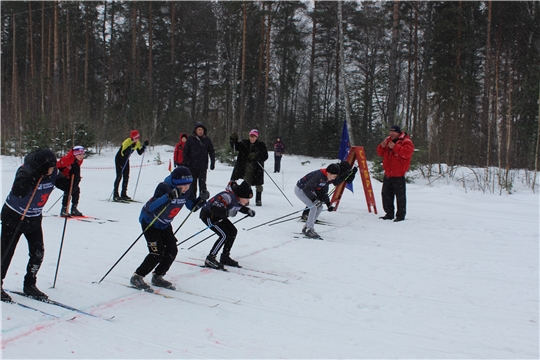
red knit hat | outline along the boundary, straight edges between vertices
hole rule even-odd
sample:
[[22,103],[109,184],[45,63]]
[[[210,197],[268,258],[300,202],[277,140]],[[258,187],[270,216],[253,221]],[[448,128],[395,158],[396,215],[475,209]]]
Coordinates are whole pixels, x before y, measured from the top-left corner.
[[137,141],[140,137],[140,135],[138,131],[139,130],[132,130],[130,134],[130,138],[135,141],[136,139]]

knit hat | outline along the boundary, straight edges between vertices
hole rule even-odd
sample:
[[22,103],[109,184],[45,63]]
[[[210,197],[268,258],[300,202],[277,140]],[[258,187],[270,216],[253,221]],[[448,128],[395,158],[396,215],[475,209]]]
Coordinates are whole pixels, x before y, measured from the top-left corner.
[[339,175],[340,173],[340,166],[338,164],[332,163],[334,164],[330,164],[326,169],[327,173],[328,173]]
[[259,134],[258,135],[258,130],[254,129],[252,129],[249,134],[250,137],[252,135],[258,138]]
[[245,181],[244,181],[239,185],[235,183],[232,184],[231,187],[235,195],[240,198],[244,198],[249,199],[253,197],[253,193],[250,184]]
[[75,156],[79,155],[83,155],[85,154],[85,150],[83,146],[76,146],[72,149],[74,157]]
[[390,131],[391,131],[395,132],[400,133],[402,132],[400,127],[398,125],[394,125],[390,127]]
[[193,182],[193,178],[191,173],[189,169],[188,168],[183,166],[179,166],[172,171],[171,176],[172,183],[176,186],[181,185],[191,184]]
[[139,132],[136,130],[132,130],[130,134],[130,138],[135,141],[136,139],[137,141],[140,137],[140,135]]

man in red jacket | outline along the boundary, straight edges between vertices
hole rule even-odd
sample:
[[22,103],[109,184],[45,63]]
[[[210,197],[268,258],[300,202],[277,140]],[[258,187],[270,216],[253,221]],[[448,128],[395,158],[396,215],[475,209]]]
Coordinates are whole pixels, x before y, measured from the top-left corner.
[[[383,167],[385,174],[383,181],[382,196],[383,208],[386,214],[379,219],[388,220],[394,220],[394,222],[404,221],[406,213],[406,187],[405,174],[409,169],[412,156],[414,150],[414,146],[408,134],[401,131],[400,126],[394,125],[390,129],[389,136],[380,143],[377,148],[377,154],[383,158]],[[395,220],[394,217],[394,197],[396,198],[397,206],[397,210]]]

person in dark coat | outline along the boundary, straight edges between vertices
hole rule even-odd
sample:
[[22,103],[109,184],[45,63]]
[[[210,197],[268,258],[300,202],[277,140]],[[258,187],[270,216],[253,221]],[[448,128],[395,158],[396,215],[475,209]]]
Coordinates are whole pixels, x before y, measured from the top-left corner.
[[[249,200],[253,195],[251,187],[245,180],[239,185],[234,183],[227,187],[227,189],[217,194],[206,203],[201,210],[199,218],[217,234],[219,238],[214,244],[209,254],[205,260],[205,266],[217,269],[223,269],[224,265],[236,267],[240,267],[237,261],[230,257],[231,250],[237,235],[237,229],[228,218],[236,216],[238,211],[251,217],[255,217],[255,211],[247,207]],[[219,262],[215,257],[223,246],[223,250]]]
[[278,136],[275,143],[274,144],[274,173],[278,173],[280,172],[282,156],[283,156],[285,149],[285,147],[282,141],[282,137]]
[[209,192],[203,192],[200,198],[193,200],[189,192],[193,179],[188,167],[179,166],[157,186],[153,196],[142,208],[139,219],[147,244],[149,253],[130,279],[130,283],[133,287],[150,292],[154,292],[144,280],[144,277],[154,270],[151,281],[152,285],[174,290],[175,286],[169,281],[163,278],[176,258],[178,250],[176,245],[177,241],[172,228],[172,222],[184,205],[194,212],[202,207],[209,196]]
[[[80,189],[79,184],[81,180],[81,166],[84,158],[85,150],[83,146],[76,146],[71,150],[57,162],[58,174],[58,178],[56,182],[57,186],[65,192],[62,201],[62,206],[60,216],[64,217],[75,216],[84,216],[78,209],[78,205],[80,196]],[[70,193],[71,189],[71,214],[68,210],[68,204]],[[73,177],[73,183],[71,186],[71,180]]]
[[11,298],[3,289],[3,283],[21,235],[24,234],[28,242],[29,258],[23,285],[23,293],[38,299],[47,299],[48,297],[36,287],[37,275],[43,261],[44,253],[44,246],[42,226],[42,211],[55,185],[57,178],[56,157],[50,149],[41,149],[30,153],[25,157],[23,165],[18,168],[11,190],[7,197],[1,212],[1,252],[2,256],[1,267],[1,277],[2,281],[1,300],[9,302]]
[[185,133],[181,133],[179,141],[175,146],[173,157],[174,167],[183,166],[184,161],[183,158],[184,149],[188,136],[189,135]]
[[206,184],[208,164],[210,158],[210,170],[215,170],[215,150],[212,142],[207,133],[207,129],[202,122],[197,122],[193,131],[193,134],[189,136],[184,147],[183,158],[184,166],[188,167],[193,177],[193,182],[191,186],[192,192],[192,196],[197,196],[197,184],[201,195],[203,191],[207,191],[207,184]]
[[321,212],[323,211],[322,205],[323,203],[327,205],[327,210],[330,212],[334,210],[334,206],[331,205],[328,193],[329,184],[337,178],[340,174],[340,168],[338,164],[330,164],[328,167],[310,172],[300,179],[297,183],[294,190],[295,194],[309,209],[309,213],[307,221],[302,230],[302,231],[307,237],[317,239],[321,237],[314,231],[314,225]]
[[235,181],[239,179],[243,179],[251,185],[256,187],[256,206],[262,206],[262,195],[264,180],[264,163],[268,158],[268,154],[266,146],[264,142],[258,140],[259,133],[255,128],[249,132],[249,138],[238,142],[238,135],[235,133],[231,134],[230,139],[230,146],[238,152],[238,154],[235,166],[230,180]]
[[[132,130],[129,137],[124,140],[115,157],[116,177],[114,184],[113,195],[113,201],[126,201],[133,200],[127,194],[127,189],[129,180],[130,166],[129,160],[132,153],[136,150],[140,156],[142,155],[149,144],[148,140],[145,140],[143,145],[139,140],[141,136],[137,130]],[[121,194],[119,194],[118,190],[121,180],[122,182]]]
[[394,125],[390,128],[390,134],[377,146],[377,154],[383,158],[383,163],[384,175],[381,195],[382,195],[383,208],[386,214],[379,219],[390,220],[394,219],[394,198],[396,199],[397,209],[396,216],[394,222],[404,221],[406,213],[406,184],[405,175],[409,168],[411,160],[414,150],[414,146],[408,134],[401,131],[400,126]]

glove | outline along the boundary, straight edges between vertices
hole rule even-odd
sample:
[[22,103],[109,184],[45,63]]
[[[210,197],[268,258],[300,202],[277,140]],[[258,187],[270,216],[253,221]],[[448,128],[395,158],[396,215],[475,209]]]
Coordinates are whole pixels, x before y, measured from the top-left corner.
[[205,202],[203,201],[199,201],[195,203],[197,204],[193,206],[192,211],[195,212],[197,211],[205,205]]
[[210,170],[214,170],[215,168],[215,163],[212,162],[210,165]]
[[180,193],[178,189],[176,188],[168,192],[168,197],[171,201],[172,200],[176,199],[180,197]]
[[355,166],[351,171],[352,172],[352,176],[354,176],[358,171],[358,167]]
[[238,140],[238,136],[237,133],[232,133],[230,136],[230,140],[236,142]]
[[253,152],[249,153],[249,154],[247,158],[250,160],[254,160],[257,155],[257,153],[256,152]]
[[256,213],[255,212],[255,211],[249,208],[248,207],[247,214],[250,217],[254,217]]
[[331,212],[335,210],[335,207],[331,205],[329,206],[328,206],[327,210],[329,211],[327,212]]
[[237,210],[233,209],[229,209],[228,212],[228,217],[232,217],[236,216],[237,212]]
[[202,190],[199,198],[201,202],[202,200],[203,202],[207,200],[208,200],[209,196],[210,198],[210,194],[207,190],[203,190],[203,192]]
[[149,144],[149,143],[148,139],[146,139],[143,144],[146,146],[150,145]]
[[314,207],[318,207],[322,206],[322,202],[321,200],[317,200],[315,201],[314,202]]

